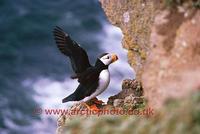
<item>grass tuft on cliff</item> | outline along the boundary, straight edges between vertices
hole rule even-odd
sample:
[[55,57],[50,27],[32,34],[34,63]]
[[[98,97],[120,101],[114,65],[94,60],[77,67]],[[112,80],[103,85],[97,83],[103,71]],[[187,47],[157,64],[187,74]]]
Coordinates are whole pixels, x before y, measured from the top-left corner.
[[178,6],[182,6],[180,5],[187,4],[189,6],[197,8],[200,8],[200,0],[165,0],[165,5],[172,8]]
[[153,134],[158,133],[167,134],[171,133],[176,134],[199,134],[200,132],[200,92],[197,92],[186,98],[181,99],[177,100],[170,99],[166,102],[164,107],[158,111],[155,111],[155,115],[150,117],[138,116],[103,116],[97,117],[93,116],[85,118],[75,118],[69,121],[64,125],[59,128],[60,129],[59,134],[76,133],[80,133],[82,132],[90,134],[117,134],[126,133],[149,134]]

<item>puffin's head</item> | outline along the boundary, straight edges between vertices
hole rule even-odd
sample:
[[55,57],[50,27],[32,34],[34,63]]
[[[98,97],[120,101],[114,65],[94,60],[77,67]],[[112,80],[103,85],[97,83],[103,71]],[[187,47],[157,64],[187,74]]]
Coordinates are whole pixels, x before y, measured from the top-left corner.
[[118,58],[116,54],[110,53],[106,53],[102,54],[99,58],[101,61],[102,62],[106,65],[109,65],[114,62],[118,60]]

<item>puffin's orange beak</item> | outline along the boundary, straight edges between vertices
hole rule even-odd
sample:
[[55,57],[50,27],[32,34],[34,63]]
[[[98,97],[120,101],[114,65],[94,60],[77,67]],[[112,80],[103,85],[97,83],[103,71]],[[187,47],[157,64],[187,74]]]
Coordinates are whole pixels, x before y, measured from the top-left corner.
[[118,58],[116,54],[113,54],[111,55],[112,59],[112,63],[118,60]]

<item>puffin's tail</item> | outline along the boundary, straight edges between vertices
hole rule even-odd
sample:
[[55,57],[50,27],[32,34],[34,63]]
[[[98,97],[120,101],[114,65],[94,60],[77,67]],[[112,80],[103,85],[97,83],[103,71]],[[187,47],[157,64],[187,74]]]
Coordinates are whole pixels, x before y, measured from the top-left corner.
[[76,95],[72,94],[68,96],[63,99],[62,98],[62,103],[64,103],[70,101],[75,101],[75,96]]

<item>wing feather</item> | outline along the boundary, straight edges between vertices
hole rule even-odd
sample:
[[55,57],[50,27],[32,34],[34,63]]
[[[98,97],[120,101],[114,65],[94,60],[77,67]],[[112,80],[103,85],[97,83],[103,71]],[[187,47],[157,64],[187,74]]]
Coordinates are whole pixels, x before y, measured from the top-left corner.
[[70,58],[71,63],[73,70],[76,74],[79,74],[83,72],[88,68],[91,67],[88,56],[85,50],[81,47],[73,40],[72,40],[68,34],[64,32],[61,28],[56,26],[53,32],[55,40],[56,43],[59,50],[65,55]]

